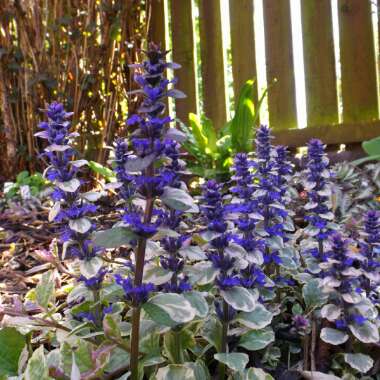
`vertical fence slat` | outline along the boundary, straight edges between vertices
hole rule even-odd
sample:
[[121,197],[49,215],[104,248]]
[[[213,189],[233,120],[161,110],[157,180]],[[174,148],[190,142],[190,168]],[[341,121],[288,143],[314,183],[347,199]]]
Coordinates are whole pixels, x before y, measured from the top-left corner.
[[331,0],[310,0],[301,2],[303,42],[306,92],[307,120],[307,125],[311,126],[331,124],[336,124],[339,120],[338,113],[337,90],[332,20]]
[[190,112],[197,113],[196,90],[196,80],[195,67],[194,46],[193,17],[192,0],[179,0],[181,1],[171,0],[172,35],[173,61],[180,64],[182,68],[174,73],[179,78],[178,88],[186,94],[187,99],[180,99],[176,101],[176,117],[186,123]]
[[265,38],[266,60],[267,71],[268,93],[269,120],[272,128],[276,129],[288,129],[297,127],[295,87],[292,42],[290,5],[289,0],[263,0]]
[[207,117],[211,119],[217,128],[222,128],[226,121],[226,106],[225,87],[224,72],[223,53],[220,0],[199,0],[200,24],[201,66],[203,85],[203,91],[204,111]]
[[256,105],[258,99],[257,78],[255,55],[255,40],[253,16],[254,10],[254,4],[253,0],[229,0],[230,16],[231,53],[232,57],[232,66],[234,94],[236,101],[241,88],[248,79],[255,79],[255,84],[253,98]]
[[376,81],[376,72],[374,50],[374,45],[371,14],[371,6],[370,1],[346,0],[338,0],[338,8],[340,39],[340,48],[342,80],[343,116],[343,122],[362,121],[366,121],[378,118],[377,88]]
[[162,48],[166,48],[165,33],[165,25],[166,27],[165,18],[165,5],[164,0],[150,0],[150,15],[148,35],[148,41],[155,42],[153,43],[159,44],[160,42]]

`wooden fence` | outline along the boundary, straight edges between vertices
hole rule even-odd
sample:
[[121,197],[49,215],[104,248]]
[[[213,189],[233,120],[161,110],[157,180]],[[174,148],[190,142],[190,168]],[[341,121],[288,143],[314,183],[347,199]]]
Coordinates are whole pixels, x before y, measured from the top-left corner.
[[[307,116],[307,128],[297,130],[296,98],[292,38],[290,0],[263,0],[263,18],[265,41],[267,83],[277,82],[269,88],[268,99],[269,123],[274,130],[277,142],[286,144],[292,147],[303,146],[312,137],[319,137],[328,144],[352,144],[380,135],[380,127],[378,103],[378,91],[372,17],[371,0],[337,0],[338,10],[342,108],[342,123],[339,122],[336,65],[334,46],[332,11],[333,0],[301,0],[301,16]],[[188,113],[197,110],[194,0],[171,0],[167,9],[163,0],[154,0],[149,38],[158,41],[165,41],[165,35],[172,35],[171,41],[166,40],[166,46],[171,46],[174,60],[183,66],[177,73],[179,78],[179,88],[187,94],[188,100],[176,103],[176,116],[186,121]],[[218,126],[222,126],[226,120],[225,78],[224,71],[221,13],[221,0],[198,0],[199,16],[201,71],[203,86],[203,112]],[[254,11],[258,0],[229,0],[230,30],[233,82],[235,94],[246,80],[257,76],[255,45]],[[167,11],[170,16],[170,30],[165,30],[169,27]],[[258,88],[253,96],[257,101]]]

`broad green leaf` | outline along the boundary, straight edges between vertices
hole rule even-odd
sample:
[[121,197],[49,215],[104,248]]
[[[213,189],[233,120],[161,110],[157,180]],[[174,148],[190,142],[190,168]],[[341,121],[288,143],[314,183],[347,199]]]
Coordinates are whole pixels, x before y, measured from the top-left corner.
[[80,262],[79,269],[80,267],[80,272],[84,277],[89,278],[93,277],[97,275],[103,264],[103,261],[100,257],[96,256],[88,260],[81,260]]
[[363,150],[370,156],[375,156],[380,155],[380,136],[378,137],[377,137],[367,141],[364,141],[362,144]]
[[192,292],[187,292],[183,293],[183,295],[186,299],[190,303],[194,310],[196,315],[201,318],[203,318],[207,316],[208,310],[209,310],[208,305],[204,297],[200,292],[196,291],[190,291]]
[[246,333],[242,335],[239,341],[239,346],[240,346],[252,351],[261,350],[274,341],[275,338],[273,330],[268,327],[261,330],[253,330]]
[[12,327],[6,327],[0,330],[0,375],[16,376],[18,372],[18,367],[19,359],[25,345],[25,337],[14,328]]
[[339,318],[340,315],[342,311],[342,309],[338,306],[334,304],[325,304],[321,310],[321,315],[324,319],[325,318],[330,321],[334,321]]
[[361,325],[353,324],[349,324],[349,328],[353,335],[359,340],[364,343],[378,343],[379,341],[379,332],[378,327],[374,324],[368,321],[367,321]]
[[254,308],[251,312],[242,312],[237,315],[236,321],[249,328],[258,330],[263,328],[270,324],[272,320],[273,315],[261,304],[256,304]]
[[244,380],[274,380],[274,378],[269,374],[264,371],[260,368],[250,368],[246,371],[245,375]]
[[205,154],[206,153],[207,143],[207,137],[203,134],[201,122],[196,114],[190,112],[189,117],[189,122],[191,131],[198,148],[200,152],[204,153]]
[[155,376],[154,380],[194,380],[194,373],[193,369],[185,365],[168,365],[170,366],[160,368]]
[[234,371],[243,371],[248,363],[249,359],[248,355],[244,353],[238,353],[232,352],[234,353],[218,353],[214,354],[214,358],[218,361],[224,364]]
[[106,337],[112,339],[120,340],[121,338],[121,333],[118,322],[116,320],[113,315],[109,314],[108,314],[104,317],[103,322],[103,330]]
[[[154,296],[147,302],[142,307],[152,320],[159,324],[173,326],[173,324],[182,324],[191,321],[195,316],[195,311],[189,302],[181,295],[173,293],[168,293],[164,294],[159,294]],[[160,315],[157,315],[159,311]]]
[[191,195],[182,189],[169,187],[165,187],[163,193],[161,197],[162,202],[166,204],[169,207],[177,210],[195,213],[199,212],[199,208],[195,203]]
[[94,161],[89,161],[88,165],[95,173],[99,174],[104,177],[107,181],[112,182],[110,181],[115,181],[116,176],[114,172],[108,168]]
[[55,294],[55,289],[54,272],[50,271],[42,274],[41,279],[35,290],[36,298],[38,305],[45,309],[47,309],[50,303],[54,302]]
[[321,330],[320,338],[325,342],[334,345],[339,345],[345,343],[348,339],[349,338],[348,334],[336,329],[326,327]]
[[226,302],[230,305],[236,310],[241,310],[247,312],[254,310],[256,303],[256,299],[248,290],[240,286],[236,286],[230,289],[221,291],[221,295]]
[[57,182],[57,186],[62,190],[66,192],[76,192],[80,186],[80,181],[76,178],[74,178],[66,182]]
[[344,354],[344,358],[347,363],[354,369],[362,373],[365,373],[369,371],[372,367],[374,363],[373,359],[369,356],[364,354],[358,353],[356,354]]
[[117,347],[112,350],[112,351],[108,362],[105,368],[105,372],[109,373],[117,370],[118,369],[125,367],[129,363],[130,359],[130,354],[123,349]]
[[50,210],[48,216],[48,221],[51,222],[54,220],[60,211],[61,207],[61,203],[59,202],[55,202],[55,203],[51,209]]
[[211,318],[207,319],[202,329],[202,335],[209,343],[215,347],[217,351],[221,351],[222,333],[222,325],[219,319],[211,317]]
[[137,237],[129,228],[125,227],[115,227],[110,229],[96,232],[92,234],[92,238],[95,244],[102,247],[107,248],[118,248],[124,245],[129,245],[131,241],[136,239]]
[[304,300],[307,308],[309,309],[319,307],[323,305],[326,301],[328,297],[323,291],[319,281],[318,279],[312,279],[303,286],[303,290],[302,291]]
[[193,370],[194,374],[194,380],[211,380],[211,377],[208,369],[204,362],[202,360],[198,360],[195,362],[190,362],[186,363],[186,367],[187,366]]
[[[38,349],[34,351],[31,357],[28,362],[25,373],[25,380],[46,380],[50,379],[47,365],[46,360],[44,353],[44,348],[42,344]],[[71,372],[71,366],[70,369]]]
[[241,89],[238,100],[237,99],[235,114],[231,122],[230,129],[232,144],[235,152],[247,152],[252,150],[253,137],[255,110],[253,99],[254,87],[254,80],[248,80]]
[[178,330],[172,329],[164,335],[164,345],[165,353],[169,360],[173,364],[181,364],[185,362],[188,355],[187,356],[186,350],[195,346],[195,340],[192,334],[189,330],[184,329]]
[[161,285],[170,281],[174,273],[160,266],[156,265],[146,265],[146,268],[144,268],[144,274],[143,281],[146,282],[150,282],[154,284],[155,285]]
[[69,225],[70,229],[82,234],[84,234],[89,231],[92,225],[91,221],[87,218],[85,217],[84,217],[77,219],[69,220]]
[[206,153],[212,156],[214,156],[217,150],[216,141],[217,143],[217,136],[213,124],[211,120],[204,116],[202,116],[201,121],[202,131],[204,136],[206,136],[207,140]]

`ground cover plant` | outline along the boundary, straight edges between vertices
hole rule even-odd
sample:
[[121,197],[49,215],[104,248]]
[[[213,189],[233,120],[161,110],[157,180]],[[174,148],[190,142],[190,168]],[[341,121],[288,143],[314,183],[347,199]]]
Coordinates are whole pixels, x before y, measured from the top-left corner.
[[[133,131],[129,138],[115,141],[111,167],[117,180],[91,191],[82,172],[88,162],[79,157],[73,147],[78,134],[71,132],[71,114],[59,103],[50,104],[37,136],[48,141],[42,156],[49,162],[44,176],[54,185],[49,220],[55,222],[56,236],[49,248],[38,253],[48,266],[37,286],[26,294],[1,305],[0,356],[0,377],[15,379],[157,379],[235,380],[312,378],[317,379],[379,379],[380,366],[379,351],[380,214],[375,196],[360,205],[361,189],[348,186],[346,178],[354,174],[348,167],[331,168],[322,141],[310,140],[304,167],[296,172],[285,147],[272,145],[270,128],[258,127],[255,137],[255,154],[240,152],[234,156],[229,178],[224,184],[211,179],[201,183],[201,195],[192,197],[184,180],[187,172],[182,147],[186,137],[165,113],[164,97],[185,97],[165,75],[166,69],[179,69],[178,65],[166,61],[166,52],[150,43],[144,63],[132,65],[142,101],[137,113],[128,117],[127,124]],[[96,216],[102,200],[112,193],[117,193],[115,220],[110,228],[105,228]],[[353,199],[348,207],[341,204],[347,191]]]

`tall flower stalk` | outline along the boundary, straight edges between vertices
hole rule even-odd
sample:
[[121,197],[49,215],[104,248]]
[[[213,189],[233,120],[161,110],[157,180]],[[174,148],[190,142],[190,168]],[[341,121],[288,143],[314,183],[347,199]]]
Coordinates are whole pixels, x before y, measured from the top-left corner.
[[317,246],[310,250],[313,257],[318,261],[322,261],[326,260],[326,255],[325,242],[329,236],[334,231],[331,227],[331,222],[334,216],[331,210],[332,208],[330,199],[331,193],[328,183],[331,175],[329,168],[329,160],[325,152],[325,147],[321,141],[317,139],[311,139],[308,145],[306,179],[304,184],[308,197],[308,202],[304,207],[307,214],[305,218],[309,223],[306,231],[308,235],[314,238],[317,242]]
[[[81,274],[77,279],[85,285],[93,293],[95,301],[99,298],[99,289],[107,271],[102,266],[102,261],[99,257],[100,248],[94,245],[90,236],[95,229],[95,225],[88,217],[98,209],[90,201],[98,199],[100,194],[93,192],[80,193],[80,187],[83,182],[77,177],[81,166],[86,164],[86,160],[75,160],[76,153],[72,146],[73,140],[78,134],[70,132],[71,124],[69,120],[72,114],[65,111],[62,104],[54,102],[47,107],[46,114],[48,121],[40,122],[39,127],[43,130],[35,135],[47,140],[49,145],[45,149],[43,154],[48,160],[50,165],[46,170],[45,175],[55,185],[52,194],[52,198],[55,202],[49,214],[49,220],[62,223],[62,231],[60,236],[61,250],[61,258],[79,259]],[[94,323],[97,328],[101,328],[102,316],[102,306],[96,301],[94,307],[88,312],[84,313],[80,316]],[[96,263],[91,271],[86,270],[88,262]]]
[[[142,93],[143,99],[137,113],[128,119],[127,124],[136,128],[127,147],[123,141],[116,143],[116,166],[117,174],[122,183],[121,194],[127,201],[123,221],[137,236],[137,243],[135,247],[134,272],[134,278],[117,278],[117,282],[122,285],[127,297],[131,303],[132,309],[131,354],[130,364],[132,380],[138,380],[139,339],[141,306],[147,299],[149,292],[154,289],[152,284],[143,284],[143,278],[147,240],[156,233],[162,220],[155,209],[155,200],[160,196],[164,202],[169,198],[167,188],[173,189],[176,185],[174,172],[179,167],[173,167],[177,161],[170,156],[173,152],[173,141],[167,125],[172,119],[163,115],[165,110],[164,98],[168,96],[177,97],[183,97],[182,92],[168,87],[172,82],[166,79],[164,74],[167,68],[178,68],[177,64],[166,62],[165,56],[167,52],[163,51],[156,45],[152,43],[146,52],[147,60],[140,64],[132,65],[136,70],[135,81],[142,88],[135,93]],[[159,166],[167,158],[171,160],[172,167]],[[169,261],[163,261],[165,265],[169,265]],[[141,202],[134,202],[138,198]]]

